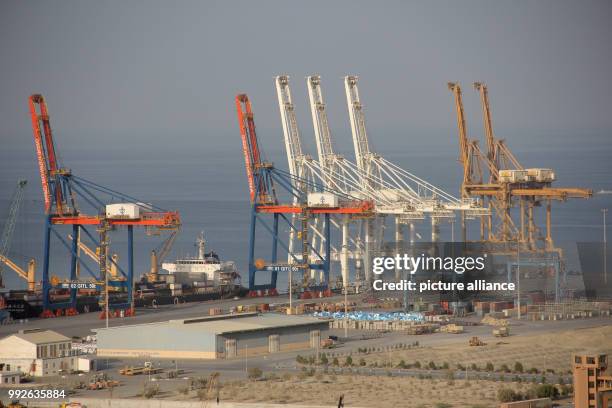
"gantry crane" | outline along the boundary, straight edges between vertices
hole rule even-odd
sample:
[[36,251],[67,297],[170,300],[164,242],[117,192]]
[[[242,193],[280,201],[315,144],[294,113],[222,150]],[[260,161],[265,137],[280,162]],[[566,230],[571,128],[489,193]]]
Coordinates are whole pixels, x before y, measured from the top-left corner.
[[[249,249],[249,283],[250,297],[265,294],[272,295],[277,293],[276,288],[278,272],[293,271],[301,271],[306,276],[310,270],[321,270],[324,279],[317,285],[310,285],[304,288],[304,294],[328,294],[329,274],[331,257],[330,220],[331,215],[356,214],[366,217],[372,213],[373,204],[369,201],[358,199],[320,184],[313,184],[311,180],[297,178],[291,174],[276,168],[272,163],[263,161],[257,138],[252,108],[247,95],[239,93],[235,100],[240,131],[251,204],[250,244]],[[269,262],[255,256],[255,243],[258,225],[262,227],[272,236],[272,251]],[[281,221],[287,224],[290,230],[294,230],[301,244],[302,253],[300,257],[289,251],[289,247],[280,235],[279,225]],[[323,217],[323,251],[318,251],[310,242],[309,227],[311,220],[318,216]],[[291,256],[293,263],[289,264],[278,263],[278,250],[279,246]],[[256,275],[261,272],[271,272],[271,282],[262,284],[255,281]],[[283,205],[279,191],[285,191],[289,203]],[[315,198],[328,197],[329,201],[319,202]],[[272,227],[264,218],[272,215]],[[296,215],[297,222],[294,222],[293,215]],[[295,186],[302,186],[301,190]]]
[[[316,177],[312,169],[313,165],[313,161],[312,157],[303,153],[296,117],[289,84],[289,77],[285,75],[275,76],[275,83],[277,94],[287,156],[289,173],[293,178],[292,183],[295,189],[303,191],[308,185],[298,185],[297,180],[304,179],[308,179],[311,185],[316,182]],[[289,245],[288,262],[292,263],[293,260],[291,254],[295,253],[294,246],[294,242],[296,238],[296,231],[290,229],[289,236]],[[310,227],[320,233],[318,226],[318,220],[314,220],[314,224]],[[311,244],[316,247],[316,240],[317,236],[315,232]],[[296,223],[296,215],[292,215],[292,222]],[[294,196],[293,201],[297,204],[299,198]]]
[[[485,137],[487,142],[487,155],[483,154],[478,145],[477,141],[468,139],[463,108],[461,88],[458,83],[449,83],[448,86],[454,96],[459,136],[460,158],[464,173],[461,191],[464,197],[479,197],[482,201],[487,200],[491,209],[491,213],[495,213],[498,221],[497,229],[493,227],[494,222],[491,216],[486,227],[481,219],[481,240],[485,239],[485,228],[487,232],[486,239],[492,242],[524,242],[526,249],[537,250],[540,239],[536,237],[537,227],[534,218],[534,207],[539,206],[542,201],[546,201],[546,231],[544,239],[544,249],[554,248],[551,232],[551,200],[563,201],[569,198],[589,198],[592,194],[592,190],[581,188],[551,187],[555,178],[552,170],[540,168],[524,169],[503,140],[496,139],[493,131],[487,86],[479,81],[474,86],[480,95],[482,107]],[[520,219],[518,227],[511,215],[511,209],[516,198],[520,204]],[[489,172],[488,182],[484,182],[484,170]]]
[[[42,282],[43,318],[62,315],[72,315],[77,313],[77,293],[80,288],[95,288],[101,292],[108,292],[109,285],[120,288],[127,295],[121,301],[110,304],[102,296],[99,301],[108,309],[118,314],[122,311],[127,315],[133,314],[133,285],[134,269],[133,246],[133,230],[135,226],[165,230],[176,230],[180,224],[179,212],[171,212],[143,204],[135,198],[107,188],[77,176],[69,169],[60,165],[51,129],[50,119],[45,99],[41,94],[35,94],[29,97],[29,105],[38,165],[42,187],[46,220],[45,225]],[[121,276],[117,279],[108,279],[109,266],[113,263],[108,251],[109,243],[109,231],[126,226],[128,235],[127,262],[127,274],[119,265],[117,267]],[[68,281],[57,285],[55,281],[50,279],[50,262],[52,238],[56,238],[70,254],[70,276]],[[96,251],[99,267],[97,272],[92,270],[86,263],[80,263],[91,276],[92,280],[84,281],[77,276],[77,266],[79,262],[79,244],[82,233],[91,239],[97,247]],[[133,209],[132,213],[118,213],[108,212],[111,201],[117,199],[127,201],[126,206]],[[54,292],[69,290],[70,298],[69,302],[53,302]],[[65,235],[57,231],[63,227],[71,228],[72,242],[67,242]],[[99,238],[96,238],[89,228],[95,228]],[[86,215],[85,207],[89,208],[92,215]],[[104,195],[105,199],[99,198],[100,194]],[[120,205],[121,209],[125,211],[124,205]]]
[[[306,179],[310,182],[303,186],[294,186],[301,191],[310,185],[323,184],[334,188],[337,184],[338,175],[332,175],[322,166],[320,161],[315,161],[310,155],[304,154],[298,129],[294,106],[292,101],[288,75],[280,75],[275,78],[278,99],[281,116],[281,120],[289,165],[289,173],[299,179]],[[345,288],[348,284],[349,258],[356,259],[359,265],[358,252],[358,241],[349,236],[349,215],[343,215],[339,223],[335,218],[331,219],[332,226],[341,229],[342,239],[342,245],[340,251],[331,243],[332,260],[340,260],[342,281]],[[322,222],[316,217],[310,227],[313,234],[311,244],[313,248],[317,248],[317,239],[321,239],[320,250],[324,244],[322,240],[323,235],[321,231]],[[293,241],[295,234],[290,232],[289,252],[293,253]],[[349,242],[354,246],[353,250],[349,249]]]
[[379,154],[372,151],[366,129],[364,112],[358,89],[358,77],[353,75],[344,76],[344,84],[356,162],[361,172],[363,186],[373,188],[380,195],[384,195],[392,199],[391,212],[395,218],[395,238],[398,250],[402,245],[404,238],[402,227],[406,224],[410,226],[410,242],[413,243],[415,239],[414,221],[422,220],[429,214],[432,229],[431,242],[438,241],[440,219],[453,219],[455,211],[472,216],[486,212],[476,204],[473,199],[465,197],[461,200],[407,171],[387,160]]

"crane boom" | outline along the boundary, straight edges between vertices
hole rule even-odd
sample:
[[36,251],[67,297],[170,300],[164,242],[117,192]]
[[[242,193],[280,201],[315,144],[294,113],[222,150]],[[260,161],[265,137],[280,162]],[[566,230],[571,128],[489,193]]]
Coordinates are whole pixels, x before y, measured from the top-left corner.
[[[485,138],[487,143],[487,157],[495,168],[497,173],[503,169],[507,169],[511,167],[515,169],[523,169],[523,167],[505,144],[503,140],[496,139],[493,130],[488,90],[487,85],[481,82],[474,82],[474,88],[479,92],[482,109]],[[491,173],[490,178],[491,182],[497,182],[497,174]]]
[[459,84],[455,83],[449,82],[448,87],[453,93],[455,101],[455,106],[457,119],[457,123],[459,135],[460,153],[459,161],[464,165],[468,162],[469,152],[469,143],[467,133],[467,129],[464,114],[462,95],[461,89]]
[[294,176],[300,176],[300,159],[303,155],[301,140],[299,134],[296,117],[289,84],[289,77],[285,75],[275,77],[275,83],[276,87],[284,138],[285,143],[290,174]]
[[344,80],[347,103],[355,153],[357,165],[364,174],[369,174],[369,167],[368,155],[371,154],[365,126],[365,119],[357,85],[358,76],[345,76]]
[[[7,260],[8,253],[10,249],[12,238],[16,223],[18,213],[23,197],[25,188],[27,181],[23,179],[18,181],[17,186],[10,203],[8,214],[2,233],[0,240],[0,256]],[[0,287],[4,287],[2,276],[3,263],[0,261]]]
[[312,117],[313,122],[319,161],[324,168],[330,170],[333,165],[333,158],[334,154],[325,106],[322,95],[320,84],[320,76],[316,75],[312,75],[307,77],[308,90]]
[[29,105],[39,169],[40,173],[46,212],[48,214],[54,210],[52,203],[55,202],[56,206],[55,210],[57,214],[63,215],[69,212],[64,194],[59,178],[60,174],[70,171],[60,168],[55,148],[50,122],[50,118],[45,98],[39,94],[32,94],[29,99]]

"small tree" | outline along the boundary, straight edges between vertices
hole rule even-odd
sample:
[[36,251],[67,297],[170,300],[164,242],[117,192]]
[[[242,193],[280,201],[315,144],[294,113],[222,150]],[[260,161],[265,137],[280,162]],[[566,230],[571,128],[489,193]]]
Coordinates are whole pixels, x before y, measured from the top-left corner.
[[492,362],[487,362],[485,370],[490,372],[494,371],[494,366]]
[[514,390],[510,388],[500,388],[497,393],[497,398],[501,403],[515,401],[517,396]]
[[349,367],[353,365],[353,361],[351,356],[349,356],[351,355],[347,356],[345,362],[345,366],[349,366]]
[[321,364],[326,365],[328,364],[328,359],[325,353],[323,353],[320,358],[320,360]]
[[366,366],[366,362],[364,358],[361,358],[359,361],[359,365],[362,366]]
[[520,373],[522,373],[524,370],[522,363],[521,363],[517,361],[514,365],[514,371]]
[[553,399],[558,397],[559,393],[559,392],[555,386],[551,384],[540,384],[536,389],[536,396],[539,398],[548,398],[546,397]]
[[337,366],[339,365],[339,361],[337,357],[334,357],[332,363],[332,365]]
[[435,363],[432,361],[430,361],[428,365],[429,368],[435,370],[437,368]]
[[421,363],[418,361],[417,360],[414,364],[414,367],[418,369],[422,368],[421,367]]

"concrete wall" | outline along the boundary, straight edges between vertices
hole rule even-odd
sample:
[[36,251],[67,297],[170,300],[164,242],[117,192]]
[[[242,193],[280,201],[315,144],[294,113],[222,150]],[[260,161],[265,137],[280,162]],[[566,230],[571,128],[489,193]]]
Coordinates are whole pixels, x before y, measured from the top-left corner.
[[4,358],[0,359],[0,364],[9,364],[11,369],[17,370],[25,374],[29,374],[35,376],[45,376],[58,375],[61,370],[69,371],[73,370],[77,370],[78,364],[78,356],[68,356],[66,357],[61,357],[44,359],[26,358]]
[[264,354],[268,352],[268,336],[277,333],[280,337],[280,351],[303,349],[309,348],[309,338],[311,330],[320,330],[322,339],[327,337],[328,322],[318,322],[302,326],[270,328],[252,331],[239,332],[216,336],[192,325],[148,325],[130,326],[107,329],[101,329],[97,331],[97,355],[101,357],[117,357],[185,359],[212,359],[225,356],[225,339],[236,339],[238,357],[244,355],[247,348],[249,355]]
[[[95,398],[71,398],[69,402],[77,402],[88,408],[202,408],[204,402],[198,401],[183,401],[161,400],[131,399],[117,399]],[[221,402],[217,405],[216,403],[210,405],[216,408],[329,408],[329,406],[319,406],[295,404],[269,404],[260,402],[251,404],[247,403]]]
[[328,326],[328,322],[322,322],[304,326],[273,328],[247,332],[229,333],[218,337],[217,346],[217,351],[220,355],[224,355],[225,351],[225,339],[236,339],[237,356],[244,356],[247,352],[248,347],[248,355],[258,355],[268,353],[269,336],[275,334],[280,336],[280,352],[293,350],[306,349],[310,347],[309,340],[311,330],[320,330],[322,339],[327,338]]
[[191,328],[184,329],[179,326],[157,325],[141,325],[113,328],[108,330],[102,329],[97,332],[97,356],[112,356],[135,357],[149,356],[156,358],[215,358],[215,336],[200,330],[196,331]]
[[16,336],[9,336],[0,340],[0,359],[15,359],[24,358],[35,359],[37,356],[37,349],[36,345]]

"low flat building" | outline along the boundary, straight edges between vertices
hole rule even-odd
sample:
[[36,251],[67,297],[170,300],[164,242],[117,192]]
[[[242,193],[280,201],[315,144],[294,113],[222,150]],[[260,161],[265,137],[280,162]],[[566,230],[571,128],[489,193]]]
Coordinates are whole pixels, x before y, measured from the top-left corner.
[[63,372],[76,370],[78,355],[71,350],[71,339],[51,330],[31,329],[33,330],[21,330],[17,333],[0,339],[0,362],[9,370],[15,371],[34,376],[44,376],[57,375]]
[[97,334],[97,357],[119,357],[189,359],[213,359],[238,357],[247,354],[251,356],[286,351],[320,347],[321,340],[328,330],[328,321],[304,316],[292,316],[270,313],[263,314],[251,313],[211,316],[146,324],[128,325],[94,330]]

